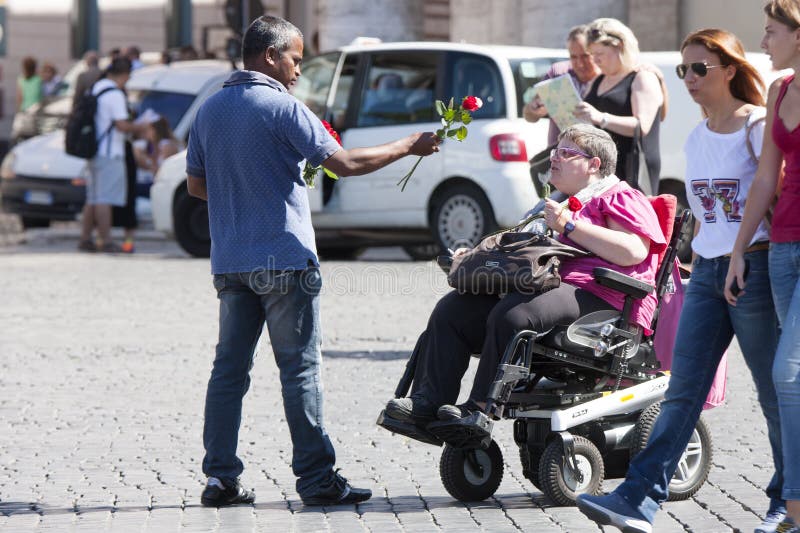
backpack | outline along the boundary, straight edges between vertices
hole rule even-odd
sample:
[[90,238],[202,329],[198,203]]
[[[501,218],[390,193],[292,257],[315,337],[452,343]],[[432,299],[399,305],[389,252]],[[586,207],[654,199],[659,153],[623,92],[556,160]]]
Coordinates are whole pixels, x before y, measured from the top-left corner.
[[95,121],[95,117],[99,97],[107,92],[121,89],[110,87],[100,91],[97,95],[93,95],[90,90],[81,96],[69,117],[65,129],[65,149],[67,154],[84,159],[92,159],[97,154],[99,142],[105,135],[109,134],[114,126],[113,122],[107,131],[98,138]]

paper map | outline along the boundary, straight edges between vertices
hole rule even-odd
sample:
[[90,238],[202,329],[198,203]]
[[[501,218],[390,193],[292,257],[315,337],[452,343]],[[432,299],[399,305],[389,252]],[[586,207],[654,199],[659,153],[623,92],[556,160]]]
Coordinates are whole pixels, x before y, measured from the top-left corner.
[[582,100],[571,79],[569,73],[561,76],[540,82],[533,86],[542,103],[547,109],[550,119],[553,120],[558,128],[563,131],[566,127],[581,122],[573,114],[574,109]]

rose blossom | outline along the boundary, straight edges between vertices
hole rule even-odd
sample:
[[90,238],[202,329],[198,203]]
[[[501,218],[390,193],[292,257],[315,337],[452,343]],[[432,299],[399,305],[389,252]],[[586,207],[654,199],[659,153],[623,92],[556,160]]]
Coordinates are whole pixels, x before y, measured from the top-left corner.
[[473,96],[465,96],[462,102],[462,108],[469,112],[473,112],[481,108],[483,104],[482,100],[480,98]]
[[569,210],[575,212],[581,209],[583,205],[582,204],[580,200],[577,197],[573,196],[568,199],[568,206]]

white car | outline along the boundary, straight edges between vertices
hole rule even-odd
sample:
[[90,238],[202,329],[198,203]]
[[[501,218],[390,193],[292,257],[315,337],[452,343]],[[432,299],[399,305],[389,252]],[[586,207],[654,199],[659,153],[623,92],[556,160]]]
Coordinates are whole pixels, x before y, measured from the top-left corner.
[[[454,43],[415,42],[352,45],[306,60],[293,95],[306,103],[320,118],[328,120],[341,135],[344,148],[374,145],[392,141],[417,131],[432,131],[441,127],[433,101],[469,95],[481,96],[485,106],[475,113],[465,142],[445,141],[440,153],[423,160],[403,193],[396,184],[416,162],[409,156],[369,175],[348,177],[337,181],[319,178],[316,187],[308,191],[318,246],[323,256],[351,256],[367,245],[402,244],[413,257],[430,257],[440,248],[472,243],[497,227],[512,225],[539,199],[529,173],[529,158],[544,147],[548,124],[530,124],[521,117],[524,91],[542,78],[553,62],[566,58],[565,51],[538,48],[466,45]],[[210,245],[205,207],[186,194],[185,152],[165,161],[150,192],[155,228],[174,234],[181,247],[194,256],[208,255]]]
[[[86,160],[67,155],[64,149],[64,131],[59,130],[20,142],[7,154],[0,167],[0,191],[4,211],[21,215],[25,227],[49,225],[51,220],[73,220],[82,209],[85,197]],[[169,66],[150,66],[135,70],[126,86],[129,102],[136,113],[149,108],[166,117],[177,138],[185,142],[196,110],[208,96],[219,89],[232,70],[231,63],[223,61],[206,60],[198,61],[177,62]]]
[[[327,120],[340,132],[345,149],[392,141],[413,132],[438,129],[433,100],[469,94],[480,96],[486,103],[469,126],[469,134],[465,142],[445,141],[440,153],[423,160],[403,193],[396,184],[414,163],[414,158],[404,158],[370,175],[343,178],[337,182],[319,178],[317,187],[308,191],[320,254],[338,258],[355,255],[363,246],[401,244],[413,258],[428,258],[441,249],[474,243],[494,228],[512,226],[538,199],[539,184],[531,180],[528,159],[547,146],[547,120],[531,125],[521,118],[523,102],[530,98],[529,88],[541,79],[553,61],[564,59],[565,51],[550,49],[421,42],[348,46],[306,61],[294,94],[322,118]],[[190,197],[186,191],[185,155],[183,151],[165,162],[150,193],[155,228],[174,234],[180,245],[191,255],[208,256],[210,244],[205,203]],[[642,60],[656,65],[663,72],[669,95],[667,119],[661,124],[661,193],[676,194],[682,207],[687,206],[684,183],[685,161],[682,145],[702,114],[675,73],[675,66],[682,61],[679,51],[642,53]],[[749,58],[768,82],[776,77],[765,54],[749,54]],[[684,260],[691,252],[687,239],[680,253]]]

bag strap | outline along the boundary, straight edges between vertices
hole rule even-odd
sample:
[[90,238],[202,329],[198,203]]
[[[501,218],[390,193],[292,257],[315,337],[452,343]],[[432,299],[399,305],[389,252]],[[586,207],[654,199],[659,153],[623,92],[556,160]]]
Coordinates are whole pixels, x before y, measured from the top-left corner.
[[756,154],[751,139],[751,133],[754,127],[760,122],[765,121],[765,115],[754,118],[753,117],[758,108],[751,111],[746,118],[745,135],[746,147],[752,161],[757,165],[759,164],[759,158]]
[[[98,137],[96,141],[98,145],[101,143],[106,136],[110,135],[114,127],[114,121],[112,120],[107,130]],[[122,89],[115,87],[107,87],[94,96],[97,102],[101,96],[108,92],[116,90],[122,91]],[[110,140],[107,146],[107,156],[110,155],[110,151],[111,145]]]

